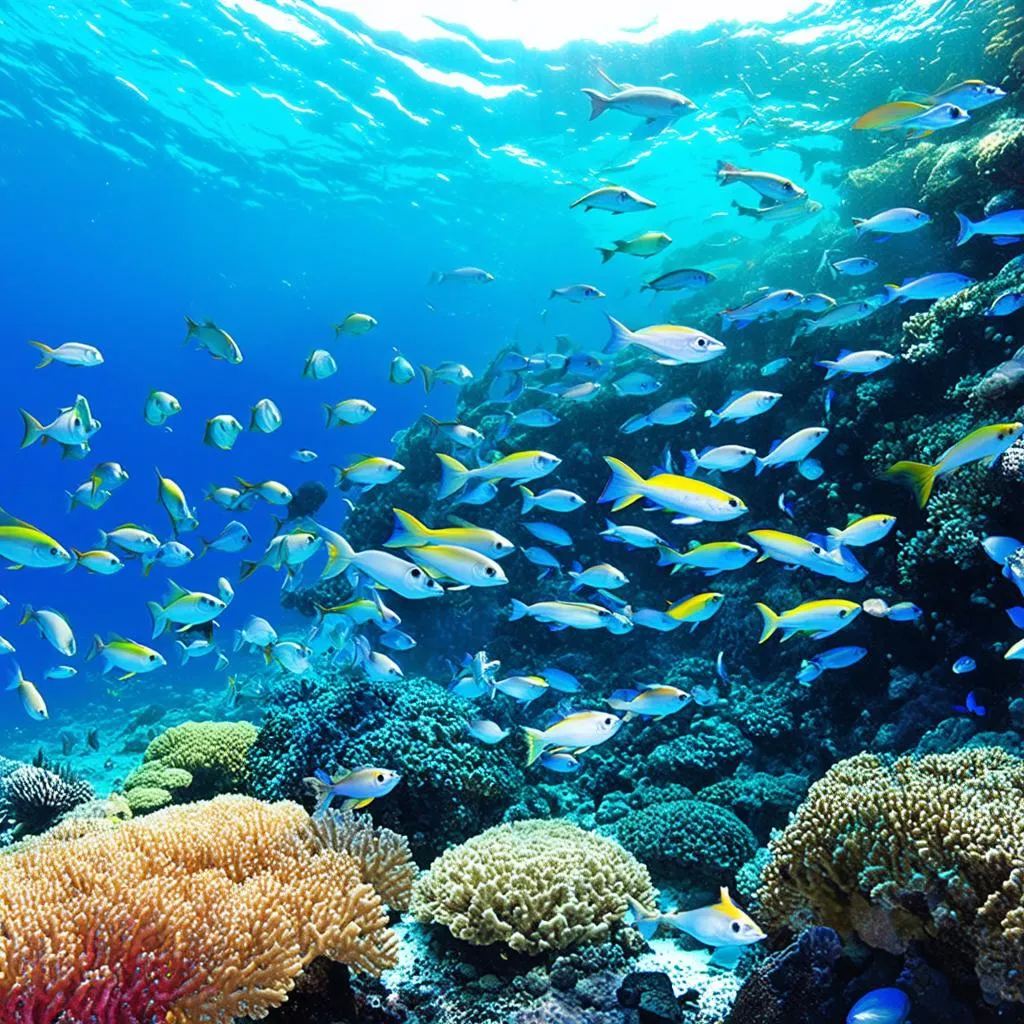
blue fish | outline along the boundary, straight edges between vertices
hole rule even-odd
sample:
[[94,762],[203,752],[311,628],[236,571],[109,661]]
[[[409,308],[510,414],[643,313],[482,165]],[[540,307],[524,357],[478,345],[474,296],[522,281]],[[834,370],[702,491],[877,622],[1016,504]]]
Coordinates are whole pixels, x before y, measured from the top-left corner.
[[961,713],[975,715],[983,718],[986,714],[986,707],[977,703],[974,691],[969,691],[966,697],[964,705],[953,705],[953,710]]
[[525,521],[520,524],[539,540],[556,546],[569,547],[573,546],[573,540],[570,534],[561,527],[555,524],[543,521]]
[[791,361],[786,356],[772,361],[766,364],[759,369],[762,376],[771,376],[783,369]]
[[1011,621],[1017,628],[1024,629],[1024,607],[1019,606],[1015,606],[1007,609],[1007,614]]
[[966,674],[974,671],[977,667],[974,659],[965,655],[957,659],[952,666],[952,670],[954,674]]
[[535,408],[513,415],[514,425],[532,428],[544,428],[551,427],[560,422],[560,417],[544,408]]
[[394,628],[383,633],[380,637],[380,643],[387,648],[395,650],[408,650],[416,646],[416,640],[408,634]]
[[910,1012],[911,1006],[909,997],[901,990],[894,988],[879,988],[871,991],[859,999],[849,1012],[846,1019],[846,1024],[904,1024]]
[[721,681],[727,684],[731,681],[725,667],[724,660],[724,651],[719,651],[716,660],[716,673]]

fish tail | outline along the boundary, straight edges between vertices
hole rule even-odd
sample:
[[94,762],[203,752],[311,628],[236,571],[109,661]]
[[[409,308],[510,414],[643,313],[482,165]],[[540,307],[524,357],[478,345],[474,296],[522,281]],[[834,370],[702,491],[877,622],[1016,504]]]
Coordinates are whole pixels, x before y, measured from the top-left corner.
[[98,547],[101,549],[106,549],[108,542],[108,534],[101,529],[97,532],[99,533]]
[[605,488],[598,500],[599,502],[614,501],[613,511],[618,511],[628,506],[643,496],[644,479],[624,462],[616,458],[606,456],[605,460],[611,471],[611,475]]
[[176,640],[175,643],[181,650],[181,665],[184,666],[189,661],[189,653],[187,645],[182,640]]
[[200,549],[196,557],[201,558],[205,555],[210,548],[211,542],[201,538],[200,541]]
[[697,470],[698,466],[698,457],[696,451],[692,449],[688,451],[682,450],[683,468],[683,475],[689,477],[693,476]]
[[526,514],[534,507],[535,499],[533,492],[524,485],[519,485],[518,489],[522,497],[522,503],[521,514]]
[[274,652],[273,647],[273,643],[271,643],[262,648],[262,652],[264,659],[266,665],[270,665],[273,660],[273,656]]
[[626,916],[626,921],[638,930],[645,941],[649,941],[656,932],[660,921],[660,916],[657,911],[649,911],[631,896],[626,895],[628,910]]
[[[746,216],[758,219],[760,211],[753,208],[744,206],[734,199],[731,204],[738,212],[738,216]],[[728,182],[723,181],[722,184],[727,184]]]
[[445,276],[443,272],[434,270],[430,273],[428,280],[428,285],[438,285],[443,281]]
[[659,544],[656,547],[659,554],[659,558],[656,564],[658,566],[675,565],[680,564],[672,556],[676,554],[673,550],[665,545]]
[[41,361],[36,365],[36,369],[42,368],[53,362],[52,354],[54,349],[42,342],[37,340],[28,340],[29,344],[38,348],[42,354]]
[[794,332],[794,340],[797,338],[802,337],[813,332],[815,328],[815,321],[805,318],[800,320],[799,324]]
[[762,633],[758,643],[763,643],[769,639],[774,633],[778,627],[780,617],[765,604],[759,602],[755,604],[762,617],[763,622]]
[[32,606],[30,604],[26,604],[21,618],[18,624],[20,625],[24,625],[30,622],[34,614]]
[[383,547],[404,547],[421,545],[427,537],[428,533],[426,526],[410,513],[398,508],[393,508],[394,520],[393,532],[389,539],[384,543]]
[[907,461],[894,462],[883,474],[886,478],[892,479],[911,488],[914,493],[920,508],[924,508],[929,500],[938,470],[938,466]]
[[592,121],[602,114],[609,104],[609,97],[594,89],[590,88],[585,88],[581,91],[589,98],[591,105],[591,111],[589,120]]
[[546,745],[542,731],[534,728],[524,726],[523,729],[526,737],[527,747],[527,755],[526,766],[532,765],[540,756]]
[[616,254],[617,250],[613,248],[610,249],[605,247],[597,247],[597,251],[601,252],[602,259],[602,263],[606,263]]
[[148,601],[147,607],[151,615],[153,623],[152,639],[157,639],[166,629],[168,624],[164,609],[155,601]]
[[722,416],[711,410],[707,410],[705,413],[706,418],[708,418],[710,422],[710,426],[713,427],[717,426],[722,420]]
[[333,418],[333,407],[328,403],[323,403],[323,407],[325,411],[325,427],[331,427]]
[[45,429],[39,421],[24,409],[19,410],[24,423],[24,432],[20,447],[25,448],[33,444],[42,437]]
[[67,510],[69,513],[73,511],[77,503],[75,493],[66,490],[65,493],[68,499]]
[[509,621],[515,621],[524,618],[528,612],[528,606],[523,602],[517,599],[512,599],[509,617]]
[[739,168],[735,165],[727,161],[719,160],[716,166],[716,175],[721,186],[727,185],[732,183],[736,180],[735,173]]
[[852,217],[852,222],[859,237],[861,235],[867,219],[862,218]]
[[144,577],[148,577],[155,562],[155,557],[150,557],[142,556],[142,574]]
[[104,646],[101,636],[95,633],[92,643],[85,655],[83,660],[90,661],[102,653]]
[[187,332],[185,342],[186,342],[199,332],[200,326],[198,323],[186,315],[184,318],[187,326]]
[[425,391],[429,394],[432,390],[434,386],[434,371],[428,366],[424,364],[420,364],[420,370],[423,376]]
[[766,463],[765,460],[759,457],[755,456],[753,461],[755,466],[755,476],[759,476],[766,467]]
[[453,457],[443,453],[436,453],[437,457],[441,462],[442,466],[438,498],[442,499],[450,496],[461,490],[469,480],[469,471],[463,464]]
[[329,808],[333,798],[332,786],[317,776],[311,776],[303,780],[314,796],[316,802],[313,817],[322,817]]
[[603,354],[614,354],[620,352],[635,341],[635,335],[620,322],[611,316],[606,316],[611,332],[610,338],[603,350]]
[[970,239],[975,232],[975,224],[966,216],[959,211],[955,211],[959,227],[959,233],[955,244],[958,246],[962,245]]
[[259,567],[259,563],[257,562],[244,560],[240,562],[239,581],[243,581],[250,577]]
[[815,365],[826,369],[824,380],[828,381],[842,372],[837,366],[836,361],[826,360],[816,361]]

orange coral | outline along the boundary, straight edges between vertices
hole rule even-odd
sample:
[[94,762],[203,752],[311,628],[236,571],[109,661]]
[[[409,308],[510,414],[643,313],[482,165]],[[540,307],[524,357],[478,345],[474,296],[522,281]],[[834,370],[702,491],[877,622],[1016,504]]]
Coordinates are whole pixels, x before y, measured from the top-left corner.
[[397,962],[397,938],[389,929],[380,898],[364,877],[363,864],[345,852],[316,841],[306,811],[291,802],[268,804],[240,796],[223,796],[209,802],[171,807],[107,831],[45,837],[0,860],[0,1024],[72,1024],[85,1020],[116,1024],[133,1019],[228,1024],[235,1017],[261,1017],[286,999],[297,975],[320,955],[374,975]]

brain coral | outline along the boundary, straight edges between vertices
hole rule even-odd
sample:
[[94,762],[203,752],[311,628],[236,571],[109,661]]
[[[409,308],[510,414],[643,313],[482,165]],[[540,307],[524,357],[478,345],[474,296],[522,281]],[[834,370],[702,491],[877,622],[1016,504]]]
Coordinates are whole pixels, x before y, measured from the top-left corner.
[[947,956],[960,958],[973,968],[987,997],[1024,1003],[1024,832],[1016,826],[1024,817],[1024,762],[999,748],[974,748],[951,753],[886,760],[866,753],[838,763],[816,783],[786,829],[770,843],[771,857],[757,895],[762,926],[781,928],[807,916],[846,935],[855,934],[872,947],[901,953],[913,939],[941,945]]
[[0,861],[0,1019],[6,1024],[39,1024],[168,1020],[228,1024],[236,1017],[263,1017],[286,999],[296,977],[318,955],[375,974],[397,962],[397,941],[361,861],[320,841],[302,807],[291,803],[266,804],[242,796],[224,796],[208,802],[168,808],[120,825],[82,819],[28,844]]
[[626,894],[647,905],[657,897],[646,868],[612,840],[585,831],[565,820],[524,820],[491,828],[441,855],[414,885],[412,910],[421,921],[446,925],[455,937],[478,946],[502,942],[518,952],[534,955],[607,940],[611,927],[624,917],[627,907]]
[[247,791],[249,780],[248,753],[258,734],[257,728],[247,721],[232,722],[187,722],[167,730],[154,738],[147,748],[141,765],[132,772],[125,781],[126,796],[133,813],[143,813],[170,803],[203,799],[226,793]]

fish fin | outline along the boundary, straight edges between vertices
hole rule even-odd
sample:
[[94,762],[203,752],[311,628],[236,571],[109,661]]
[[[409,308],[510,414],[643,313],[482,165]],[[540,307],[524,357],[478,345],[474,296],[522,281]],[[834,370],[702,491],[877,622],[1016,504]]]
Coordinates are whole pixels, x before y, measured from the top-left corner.
[[187,334],[185,340],[185,344],[196,334],[197,334],[201,325],[186,315],[184,318],[187,326]]
[[738,944],[734,945],[717,947],[709,960],[709,964],[726,969],[734,969],[736,966],[745,948],[743,945]]
[[546,745],[544,740],[542,731],[534,728],[524,726],[523,729],[526,736],[527,748],[527,755],[526,766],[532,765],[540,756]]
[[442,465],[441,478],[438,494],[439,499],[449,497],[462,489],[468,481],[470,470],[460,462],[451,456],[443,453],[435,453]]
[[585,88],[580,91],[589,98],[591,105],[591,109],[590,116],[588,120],[592,121],[601,115],[609,105],[610,98],[597,90],[589,88]]
[[21,408],[20,412],[24,423],[24,432],[20,447],[25,448],[32,445],[43,436],[44,427],[38,420],[25,410]]
[[920,508],[927,506],[938,471],[938,465],[923,464],[910,461],[901,461],[894,464],[884,471],[883,476],[910,487],[914,493]]
[[391,536],[382,546],[387,547],[406,547],[424,543],[428,538],[428,528],[413,515],[398,508],[392,508],[395,520]]
[[598,500],[599,502],[614,501],[613,511],[618,511],[628,506],[643,496],[642,489],[645,482],[642,477],[624,462],[614,457],[604,456],[605,460],[611,471],[611,476]]
[[758,602],[755,606],[761,614],[763,623],[761,636],[759,640],[759,644],[763,643],[771,637],[779,626],[779,616],[775,613],[765,604]]
[[147,602],[147,607],[150,612],[153,623],[153,628],[152,639],[159,637],[166,629],[168,624],[163,608],[155,601]]
[[611,332],[610,339],[602,350],[603,354],[614,354],[620,352],[635,341],[635,335],[619,321],[610,316],[606,316]]
[[29,340],[28,343],[38,348],[42,354],[41,361],[36,365],[36,369],[42,368],[53,362],[52,354],[55,350],[41,341],[33,340]]
[[528,606],[523,602],[517,599],[512,599],[510,610],[509,621],[515,621],[526,616],[528,611]]
[[602,259],[602,263],[606,263],[615,255],[618,250],[613,248],[611,249],[604,247],[597,247],[597,251],[601,253]]
[[435,384],[434,375],[434,371],[428,366],[421,363],[420,368],[424,381],[425,392],[429,394],[432,390]]

